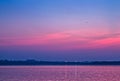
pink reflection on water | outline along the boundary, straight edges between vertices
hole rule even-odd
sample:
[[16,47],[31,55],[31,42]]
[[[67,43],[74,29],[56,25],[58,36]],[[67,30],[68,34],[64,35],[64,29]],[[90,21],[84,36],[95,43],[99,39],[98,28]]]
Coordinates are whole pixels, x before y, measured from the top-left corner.
[[120,66],[0,66],[0,81],[120,81]]

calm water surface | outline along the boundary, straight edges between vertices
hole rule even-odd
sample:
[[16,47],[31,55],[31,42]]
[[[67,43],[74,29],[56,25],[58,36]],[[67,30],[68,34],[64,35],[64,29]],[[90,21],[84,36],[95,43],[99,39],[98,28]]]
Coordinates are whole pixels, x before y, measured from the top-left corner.
[[120,81],[120,66],[0,66],[0,81]]

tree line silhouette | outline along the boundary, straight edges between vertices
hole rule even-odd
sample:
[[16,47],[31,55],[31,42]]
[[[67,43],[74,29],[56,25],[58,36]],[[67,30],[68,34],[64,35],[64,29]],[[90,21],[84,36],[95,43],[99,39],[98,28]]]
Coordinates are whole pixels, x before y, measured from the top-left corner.
[[120,65],[120,61],[90,61],[76,62],[72,62],[66,61],[68,62],[64,61],[40,61],[32,59],[33,60],[0,60],[0,65]]

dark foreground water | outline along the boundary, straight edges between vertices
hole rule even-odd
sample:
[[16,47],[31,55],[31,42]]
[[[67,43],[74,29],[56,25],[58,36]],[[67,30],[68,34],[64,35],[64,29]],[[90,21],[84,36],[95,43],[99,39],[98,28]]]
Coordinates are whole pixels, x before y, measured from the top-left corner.
[[0,66],[0,81],[120,81],[120,66]]

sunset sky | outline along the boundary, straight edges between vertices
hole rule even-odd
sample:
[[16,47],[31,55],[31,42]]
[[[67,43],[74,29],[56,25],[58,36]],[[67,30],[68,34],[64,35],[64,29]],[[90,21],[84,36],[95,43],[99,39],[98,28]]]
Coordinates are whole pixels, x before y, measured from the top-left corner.
[[61,61],[84,61],[105,60],[120,60],[120,0],[0,0],[0,59],[36,59],[40,60]]

